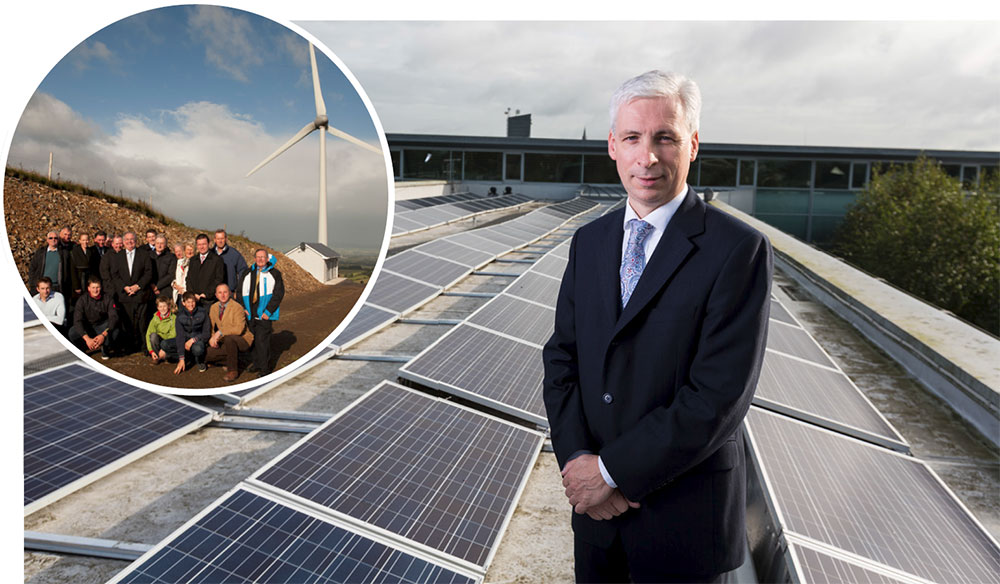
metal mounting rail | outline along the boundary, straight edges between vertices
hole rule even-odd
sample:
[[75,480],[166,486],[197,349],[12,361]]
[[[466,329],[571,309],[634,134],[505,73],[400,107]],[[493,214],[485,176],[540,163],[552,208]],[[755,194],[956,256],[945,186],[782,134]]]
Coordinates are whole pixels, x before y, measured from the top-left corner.
[[51,552],[92,557],[134,561],[151,549],[153,545],[124,542],[112,540],[53,534],[31,531],[24,531],[24,550],[29,551]]
[[334,358],[340,360],[368,361],[381,362],[393,362],[406,363],[413,359],[416,356],[410,355],[383,355],[361,354],[353,354],[343,353],[335,356]]
[[499,258],[493,261],[500,263],[521,263],[532,264],[537,261],[534,259],[511,259]]
[[477,298],[492,298],[498,295],[497,293],[473,292],[468,292],[446,291],[439,294],[442,296],[468,297]]
[[497,272],[483,271],[473,271],[472,275],[483,276],[510,277],[515,278],[520,276],[520,273]]
[[432,325],[456,325],[464,321],[457,319],[425,319],[401,318],[395,321],[400,324]]

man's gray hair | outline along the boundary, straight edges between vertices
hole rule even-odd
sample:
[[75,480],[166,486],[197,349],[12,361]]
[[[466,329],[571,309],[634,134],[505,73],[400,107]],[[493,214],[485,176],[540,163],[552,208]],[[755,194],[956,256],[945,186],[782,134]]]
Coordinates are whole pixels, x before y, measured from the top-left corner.
[[617,114],[620,107],[635,99],[642,98],[671,97],[679,100],[683,109],[684,116],[688,129],[692,134],[699,129],[700,112],[702,102],[700,90],[694,81],[680,74],[655,70],[651,70],[626,81],[616,90],[611,99],[610,106],[611,129],[614,133]]

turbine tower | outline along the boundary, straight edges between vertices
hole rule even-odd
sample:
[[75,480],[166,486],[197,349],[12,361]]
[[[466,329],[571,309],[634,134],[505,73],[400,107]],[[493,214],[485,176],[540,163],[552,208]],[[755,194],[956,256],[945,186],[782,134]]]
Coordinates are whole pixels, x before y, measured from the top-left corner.
[[345,140],[383,156],[382,150],[329,125],[326,109],[321,90],[314,48],[310,42],[309,48],[316,112],[316,118],[310,122],[288,141],[249,172],[246,177],[251,175],[311,133],[316,130],[320,131],[318,227],[318,242],[324,245],[328,245],[327,232],[327,206],[326,155],[326,133],[328,132]]

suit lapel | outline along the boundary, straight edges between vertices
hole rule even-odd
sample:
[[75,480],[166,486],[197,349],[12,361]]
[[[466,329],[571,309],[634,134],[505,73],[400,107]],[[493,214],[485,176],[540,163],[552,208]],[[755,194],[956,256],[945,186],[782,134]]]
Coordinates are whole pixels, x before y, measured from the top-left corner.
[[[690,239],[704,231],[704,205],[689,186],[684,201],[671,219],[650,260],[647,264],[627,305],[617,321],[613,335],[617,335],[653,298],[662,288],[695,248]],[[618,255],[620,256],[621,237],[619,237]],[[617,302],[620,304],[620,291]]]
[[597,263],[594,267],[599,275],[598,283],[599,287],[597,291],[607,323],[614,323],[618,320],[621,310],[620,273],[622,240],[624,233],[623,226],[624,210],[615,213],[616,218],[611,229],[605,233],[604,240],[601,244],[601,253]]

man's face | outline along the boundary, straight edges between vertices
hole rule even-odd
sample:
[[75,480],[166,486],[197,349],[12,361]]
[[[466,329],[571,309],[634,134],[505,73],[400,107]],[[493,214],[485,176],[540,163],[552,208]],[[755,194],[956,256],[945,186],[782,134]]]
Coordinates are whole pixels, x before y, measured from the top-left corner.
[[264,251],[258,251],[255,255],[255,263],[258,268],[262,268],[266,266],[268,258],[268,254]]
[[89,295],[93,298],[97,298],[100,297],[101,291],[101,284],[96,282],[92,282],[87,287]]
[[166,250],[167,244],[166,239],[162,237],[157,237],[155,240],[155,249],[157,254],[161,254]]
[[690,164],[696,157],[698,148],[698,136],[696,132],[691,136],[684,118],[680,99],[664,97],[635,99],[619,108],[615,122],[615,131],[609,133],[608,144],[609,154],[615,161],[620,178],[628,193],[629,202],[638,215],[643,216],[671,200],[685,188]]
[[56,247],[59,241],[59,237],[56,232],[49,232],[46,236],[46,241],[50,249],[52,249]]
[[227,238],[226,234],[222,233],[216,233],[214,237],[215,244],[217,248],[221,250],[226,246],[227,242]]
[[216,297],[218,301],[224,304],[227,303],[230,297],[230,291],[227,284],[220,284],[216,290]]
[[126,251],[131,251],[135,249],[136,243],[136,236],[130,233],[123,236],[123,244]]
[[47,282],[39,282],[37,285],[37,290],[39,294],[40,298],[44,300],[48,298],[51,291],[51,285]]
[[59,237],[64,243],[69,243],[71,239],[71,230],[68,228],[62,228],[59,233]]
[[209,249],[209,244],[207,238],[203,239],[198,239],[196,242],[197,250],[199,254],[206,254]]
[[155,245],[156,236],[155,232],[146,232],[145,237],[147,244],[151,246]]
[[112,239],[111,248],[116,252],[120,251],[123,247],[123,241],[122,237],[117,236]]
[[106,237],[103,235],[96,235],[94,239],[95,245],[98,247],[102,247],[104,246],[106,241]]

